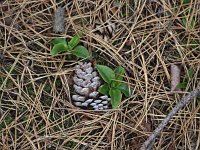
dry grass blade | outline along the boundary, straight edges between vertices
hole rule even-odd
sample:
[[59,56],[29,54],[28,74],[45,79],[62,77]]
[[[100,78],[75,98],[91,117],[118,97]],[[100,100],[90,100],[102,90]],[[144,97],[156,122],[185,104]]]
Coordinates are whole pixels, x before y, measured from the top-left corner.
[[[89,0],[85,1],[77,0],[72,1],[68,0],[51,1],[37,0],[33,1],[27,0],[0,0],[0,7],[0,149],[47,149],[82,149],[86,148],[95,150],[110,149],[139,149],[147,137],[160,123],[179,100],[183,96],[197,87],[200,77],[200,29],[199,1],[194,0],[187,4],[183,4],[178,0],[145,0],[141,1],[125,0]],[[72,78],[75,64],[79,61],[68,53],[62,53],[55,57],[50,56],[51,47],[50,42],[53,38],[62,36],[68,40],[75,34],[80,32],[84,33],[80,43],[86,45],[93,55],[97,63],[107,65],[112,68],[120,65],[124,67],[126,71],[125,81],[132,86],[133,94],[128,98],[123,97],[119,110],[106,110],[100,113],[90,110],[84,110],[74,106],[71,102],[72,88]],[[175,114],[159,137],[155,139],[154,148],[159,149],[193,149],[199,149],[199,114],[199,103],[195,101],[186,106],[181,112]],[[182,65],[181,82],[190,68],[194,68],[194,75],[188,80],[185,90],[174,94],[170,90],[170,64]],[[53,33],[53,24],[54,10],[59,7],[64,8],[65,33],[59,34]]]

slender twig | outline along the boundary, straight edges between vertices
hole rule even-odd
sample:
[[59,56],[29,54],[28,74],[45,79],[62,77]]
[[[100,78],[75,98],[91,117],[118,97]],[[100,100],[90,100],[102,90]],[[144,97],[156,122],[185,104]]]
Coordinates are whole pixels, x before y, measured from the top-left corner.
[[172,110],[166,117],[153,132],[143,144],[141,148],[139,149],[142,150],[150,150],[156,137],[160,132],[168,123],[171,118],[182,108],[187,105],[190,101],[197,97],[200,93],[200,87],[197,87],[196,89],[191,92],[186,96],[181,99],[181,100]]

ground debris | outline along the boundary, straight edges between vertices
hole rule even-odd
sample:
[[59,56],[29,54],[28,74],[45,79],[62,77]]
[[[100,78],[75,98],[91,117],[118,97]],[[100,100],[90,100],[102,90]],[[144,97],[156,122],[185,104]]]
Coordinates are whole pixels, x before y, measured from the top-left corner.
[[168,123],[173,116],[180,110],[185,106],[192,100],[197,97],[200,93],[200,87],[197,87],[196,89],[192,91],[186,96],[182,98],[180,102],[176,104],[176,105],[171,111],[165,118],[152,133],[149,137],[144,143],[140,149],[141,150],[150,150],[153,144],[156,137],[160,132]]
[[55,12],[54,16],[53,27],[53,31],[56,33],[60,33],[64,32],[65,28],[65,19],[64,15],[65,13],[65,9],[61,7],[58,7]]
[[180,82],[180,75],[181,71],[178,65],[172,64],[170,70],[171,68],[171,91],[180,91],[179,87],[178,89],[177,86]]

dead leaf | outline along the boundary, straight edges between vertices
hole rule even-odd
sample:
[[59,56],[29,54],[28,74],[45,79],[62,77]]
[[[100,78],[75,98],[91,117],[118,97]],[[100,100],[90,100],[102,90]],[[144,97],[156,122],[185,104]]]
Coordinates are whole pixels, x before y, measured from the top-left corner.
[[152,125],[150,120],[149,118],[146,122],[145,118],[140,125],[139,127],[142,131],[143,129],[143,132],[152,132]]
[[176,65],[172,64],[170,70],[171,68],[171,91],[179,91],[181,90],[177,88],[177,86],[180,82],[180,75],[181,71],[178,65]]

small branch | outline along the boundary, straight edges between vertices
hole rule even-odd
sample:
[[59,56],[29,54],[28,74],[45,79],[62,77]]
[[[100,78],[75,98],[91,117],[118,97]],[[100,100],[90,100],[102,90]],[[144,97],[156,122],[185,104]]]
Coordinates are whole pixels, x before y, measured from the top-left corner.
[[182,108],[188,104],[191,100],[197,97],[200,93],[200,87],[197,87],[194,91],[190,92],[187,96],[183,97],[181,100],[172,110],[166,117],[153,132],[146,141],[145,141],[140,149],[141,150],[150,150],[156,137],[160,132],[168,123],[173,116]]
[[61,33],[65,31],[65,15],[64,17],[65,12],[65,8],[59,7],[58,7],[56,11],[55,10],[53,25],[53,31],[56,33]]

